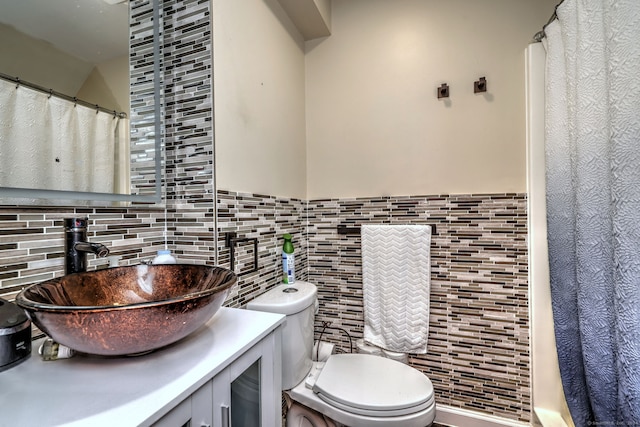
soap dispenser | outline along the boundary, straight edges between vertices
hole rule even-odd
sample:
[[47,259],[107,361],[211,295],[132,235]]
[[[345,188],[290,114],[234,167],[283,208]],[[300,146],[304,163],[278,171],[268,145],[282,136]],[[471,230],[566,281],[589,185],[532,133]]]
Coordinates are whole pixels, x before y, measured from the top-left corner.
[[152,260],[152,264],[176,264],[177,262],[176,258],[172,255],[170,250],[161,250],[157,251],[157,256]]

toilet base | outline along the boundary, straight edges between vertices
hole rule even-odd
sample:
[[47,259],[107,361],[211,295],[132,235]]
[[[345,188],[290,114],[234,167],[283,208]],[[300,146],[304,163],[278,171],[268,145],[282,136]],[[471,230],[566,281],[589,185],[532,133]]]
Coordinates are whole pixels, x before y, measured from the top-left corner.
[[319,398],[311,389],[307,388],[304,381],[292,389],[286,392],[293,401],[312,409],[328,417],[332,420],[345,426],[354,427],[426,427],[431,425],[435,418],[435,402],[427,408],[419,412],[407,415],[381,418],[352,414],[335,407],[330,406]]
[[286,427],[344,427],[340,424],[337,424],[320,413],[312,409],[296,403],[292,403],[287,412],[286,423]]

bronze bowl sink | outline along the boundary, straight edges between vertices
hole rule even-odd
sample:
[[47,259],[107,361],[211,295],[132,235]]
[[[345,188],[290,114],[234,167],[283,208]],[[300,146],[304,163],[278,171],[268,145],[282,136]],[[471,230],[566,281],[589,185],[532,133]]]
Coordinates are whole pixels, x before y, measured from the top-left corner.
[[20,292],[16,298],[17,304],[26,310],[35,325],[57,342],[79,352],[107,356],[135,355],[148,352],[176,342],[195,331],[210,319],[222,305],[230,289],[237,281],[236,275],[227,269],[200,265],[173,264],[169,265],[138,265],[71,274],[29,286]]

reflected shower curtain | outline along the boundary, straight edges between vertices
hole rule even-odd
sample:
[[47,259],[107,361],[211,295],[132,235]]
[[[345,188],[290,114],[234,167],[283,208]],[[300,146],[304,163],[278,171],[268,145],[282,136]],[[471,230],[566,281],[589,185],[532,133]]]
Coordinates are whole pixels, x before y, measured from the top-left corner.
[[547,27],[546,118],[547,204],[550,278],[557,346],[565,395],[576,426],[603,425],[629,426],[640,425],[640,2],[636,0],[565,0],[557,9],[558,19]]
[[0,80],[0,155],[0,186],[11,187],[113,193],[114,189],[116,128],[119,119],[112,114],[97,113],[96,109],[84,107],[54,96],[50,97],[46,94],[11,82]]
[[131,151],[130,146],[130,120],[126,118],[119,118],[116,130],[116,138],[115,151],[114,155],[115,159],[114,178],[114,192],[117,194],[131,194],[131,177],[131,159],[130,155]]

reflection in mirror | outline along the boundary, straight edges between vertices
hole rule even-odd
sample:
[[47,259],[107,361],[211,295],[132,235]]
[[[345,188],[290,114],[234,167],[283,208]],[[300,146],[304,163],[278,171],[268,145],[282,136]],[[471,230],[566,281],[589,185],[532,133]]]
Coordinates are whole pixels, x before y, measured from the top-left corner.
[[62,204],[97,201],[136,201],[152,203],[160,200],[160,142],[155,135],[160,135],[159,68],[159,9],[157,0],[138,0],[130,2],[119,0],[21,0],[0,4],[0,103],[0,202],[15,204]]

